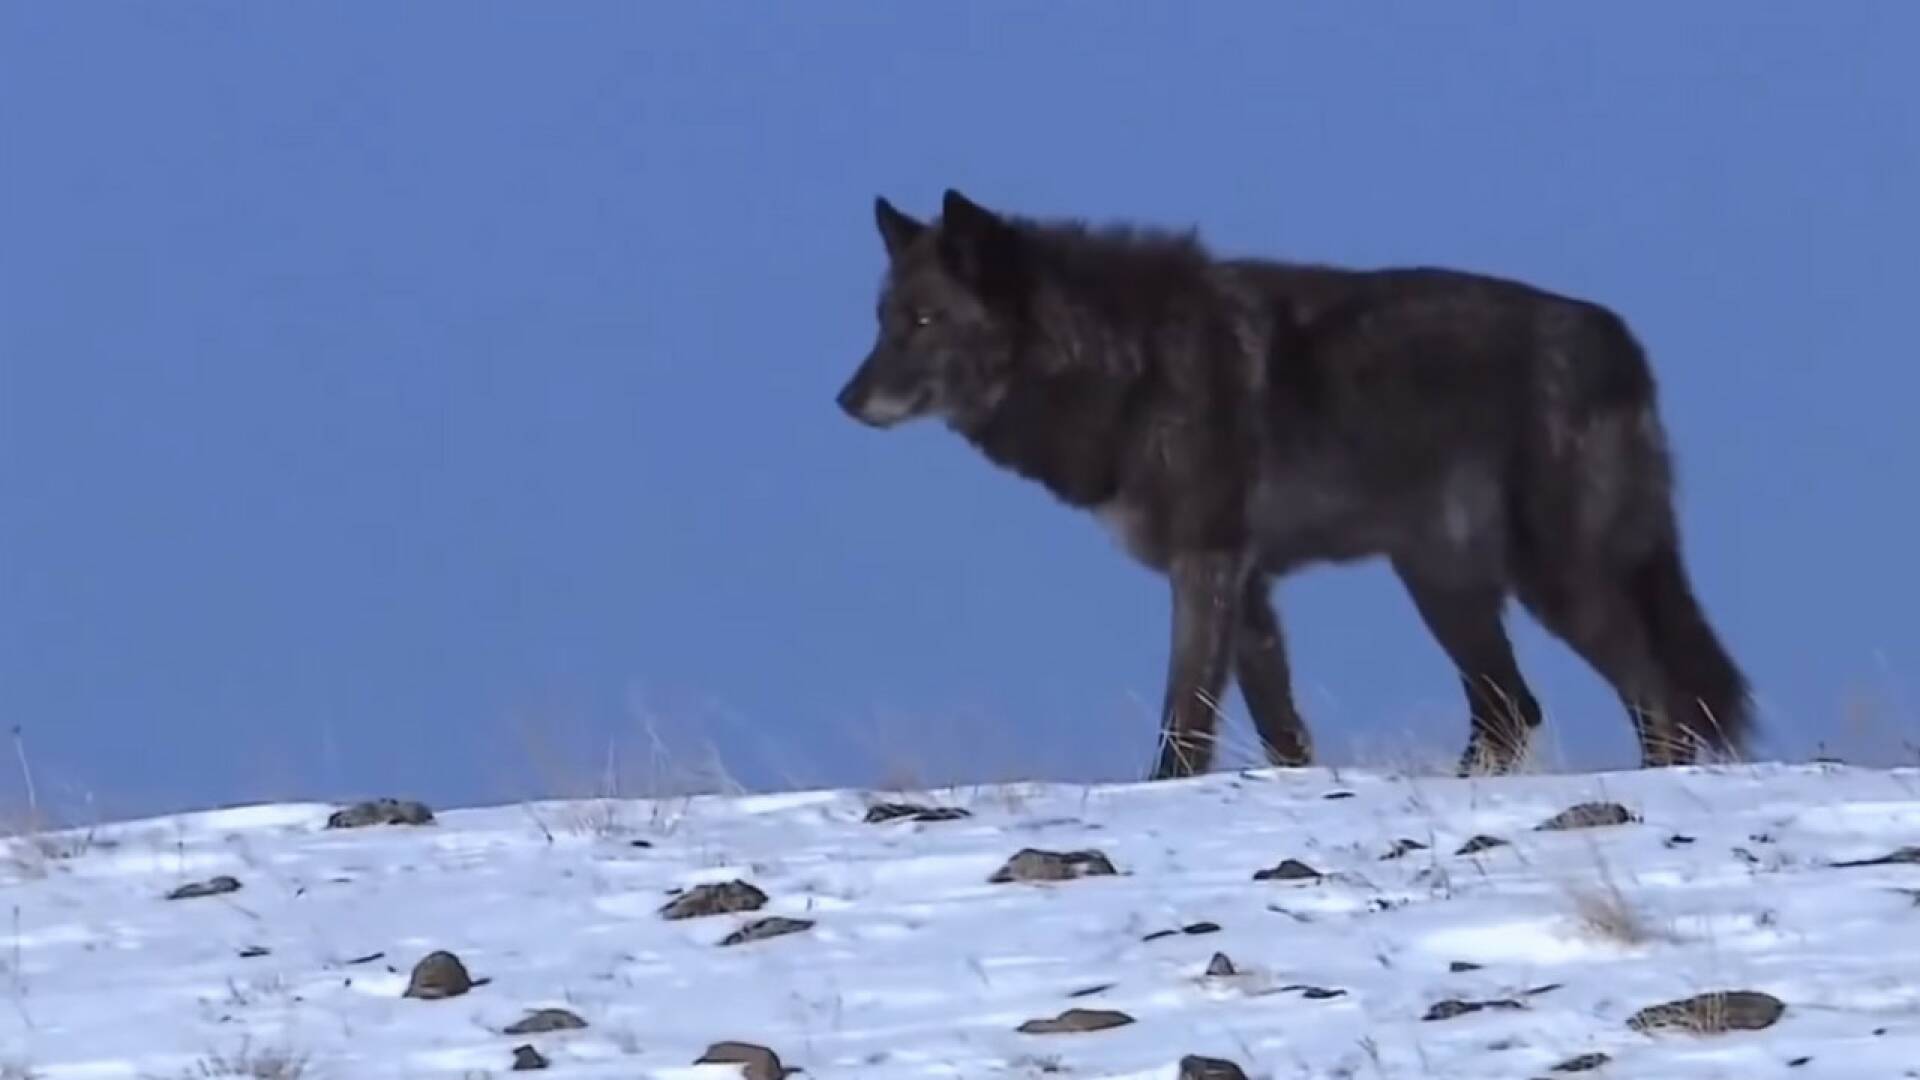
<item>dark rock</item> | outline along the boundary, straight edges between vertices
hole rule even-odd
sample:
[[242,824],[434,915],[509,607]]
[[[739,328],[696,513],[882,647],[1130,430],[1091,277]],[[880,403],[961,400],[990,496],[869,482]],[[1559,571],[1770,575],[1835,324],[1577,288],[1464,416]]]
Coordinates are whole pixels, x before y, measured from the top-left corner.
[[1562,988],[1564,984],[1556,983],[1551,983],[1535,987],[1527,990],[1523,992],[1522,996],[1530,997],[1543,995]]
[[1067,996],[1072,999],[1077,999],[1096,995],[1112,988],[1116,984],[1110,983],[1102,983],[1072,991]]
[[1423,1021],[1431,1022],[1450,1019],[1460,1016],[1487,1010],[1521,1010],[1525,1008],[1520,1002],[1508,999],[1498,999],[1470,1001],[1457,999],[1447,999],[1434,1004],[1423,1017]]
[[1273,867],[1258,871],[1253,876],[1253,880],[1258,881],[1278,880],[1283,881],[1308,880],[1319,880],[1324,876],[1308,864],[1296,859],[1288,858]]
[[957,807],[932,807],[908,803],[879,803],[870,807],[863,820],[870,824],[899,820],[907,820],[917,822],[938,822],[958,820],[970,817],[970,811]]
[[382,959],[386,954],[382,951],[375,952],[356,957],[345,962],[348,966],[358,965],[368,963]]
[[1330,801],[1344,800],[1357,797],[1355,792],[1342,790],[1336,790],[1325,794],[1323,798]]
[[1460,856],[1471,855],[1498,847],[1507,846],[1508,842],[1500,838],[1487,835],[1479,835],[1470,839],[1457,850],[1455,854]]
[[1779,1020],[1786,1007],[1782,1001],[1766,993],[1751,991],[1715,991],[1642,1009],[1628,1019],[1627,1024],[1633,1030],[1644,1033],[1666,1030],[1677,1030],[1700,1034],[1714,1034],[1732,1031],[1761,1030],[1770,1027]]
[[752,885],[739,880],[699,884],[661,907],[658,912],[666,919],[675,920],[758,910],[769,900],[765,893]]
[[1229,1061],[1188,1054],[1179,1061],[1177,1080],[1247,1080],[1246,1073],[1237,1065]]
[[1409,838],[1402,838],[1397,840],[1389,851],[1381,857],[1382,861],[1399,859],[1414,852],[1428,850],[1428,845]]
[[1907,864],[1920,864],[1920,846],[1904,846],[1886,855],[1875,858],[1831,863],[1832,868],[1855,868]]
[[470,991],[475,984],[464,965],[453,953],[441,950],[430,953],[416,964],[403,996],[425,1000],[438,1000],[462,995]]
[[1580,1055],[1562,1062],[1552,1067],[1549,1071],[1563,1073],[1571,1073],[1589,1071],[1601,1068],[1612,1060],[1610,1056],[1604,1053],[1595,1052]]
[[239,951],[238,955],[240,958],[247,959],[263,957],[270,955],[271,950],[265,947],[259,946],[247,946]]
[[1149,942],[1181,934],[1192,936],[1205,935],[1220,932],[1221,928],[1218,924],[1210,921],[1199,921],[1182,927],[1178,930],[1163,930],[1150,933],[1143,937],[1143,941]]
[[381,798],[358,803],[335,812],[329,817],[326,825],[328,829],[358,828],[381,825],[426,825],[434,822],[433,812],[424,804],[417,801]]
[[503,1029],[503,1034],[516,1035],[540,1034],[558,1031],[585,1029],[588,1025],[582,1018],[568,1010],[557,1008],[545,1008],[530,1011],[526,1016]]
[[530,1071],[547,1069],[551,1062],[531,1045],[520,1045],[513,1049],[513,1062],[510,1071]]
[[785,1068],[776,1054],[766,1047],[737,1041],[724,1041],[710,1045],[693,1064],[744,1064],[744,1080],[780,1080],[796,1070]]
[[1591,802],[1576,805],[1546,820],[1536,827],[1536,831],[1561,831],[1619,825],[1638,822],[1639,818],[1621,804],[1609,802]]
[[1326,1000],[1345,996],[1348,991],[1303,984],[1293,984],[1280,988],[1280,992],[1300,991],[1306,1000]]
[[805,931],[814,925],[812,921],[778,916],[772,916],[753,921],[726,936],[720,943],[723,947],[739,945]]
[[1680,834],[1674,834],[1665,841],[1665,846],[1670,848],[1690,845],[1696,842],[1696,838],[1688,835]]
[[1059,852],[1044,851],[1029,848],[1020,850],[989,877],[988,882],[997,883],[1069,880],[1082,877],[1116,875],[1116,870],[1104,854],[1094,850]]
[[1215,952],[1212,957],[1206,970],[1206,974],[1211,977],[1230,977],[1238,973],[1234,964],[1226,954],[1221,952]]
[[1465,961],[1453,961],[1449,966],[1450,973],[1464,973],[1482,970],[1484,965]]
[[182,885],[165,895],[167,900],[177,900],[206,897],[236,892],[242,887],[240,882],[232,876],[220,875],[201,882],[195,882]]
[[1135,1023],[1134,1019],[1125,1013],[1114,1010],[1093,1010],[1073,1008],[1054,1017],[1029,1020],[1016,1028],[1020,1033],[1037,1034],[1082,1033],[1099,1031]]

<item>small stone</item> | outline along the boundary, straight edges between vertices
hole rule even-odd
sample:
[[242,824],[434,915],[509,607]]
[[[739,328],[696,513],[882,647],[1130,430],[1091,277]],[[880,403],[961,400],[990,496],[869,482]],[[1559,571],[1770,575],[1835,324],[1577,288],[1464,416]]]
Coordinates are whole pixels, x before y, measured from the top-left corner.
[[1885,855],[1876,858],[1830,863],[1833,868],[1855,868],[1907,864],[1920,864],[1920,846],[1905,846]]
[[382,825],[403,825],[418,826],[434,823],[433,813],[425,804],[417,801],[380,798],[358,803],[335,812],[329,817],[326,826],[330,829],[357,828]]
[[1391,849],[1381,857],[1382,861],[1396,860],[1417,851],[1428,850],[1428,845],[1409,838],[1402,838],[1397,840]]
[[1345,990],[1328,988],[1304,984],[1293,984],[1281,988],[1281,992],[1300,991],[1306,1000],[1327,1000],[1347,995]]
[[1664,841],[1665,846],[1670,848],[1690,845],[1696,842],[1696,838],[1685,834],[1674,834]]
[[1254,881],[1278,880],[1283,881],[1308,880],[1319,880],[1324,876],[1308,864],[1296,859],[1288,858],[1273,867],[1258,871],[1253,876]]
[[1102,983],[1069,992],[1067,996],[1073,999],[1083,998],[1096,995],[1112,988],[1116,984],[1110,983]]
[[1102,852],[1091,850],[1060,852],[1043,851],[1029,848],[1020,850],[988,878],[989,883],[1049,881],[1068,880],[1083,877],[1116,875],[1116,869]]
[[737,879],[728,882],[706,883],[694,887],[660,908],[659,913],[666,919],[675,920],[758,910],[769,900],[765,893],[752,885]]
[[1633,1030],[1644,1033],[1665,1030],[1680,1030],[1698,1034],[1715,1034],[1733,1031],[1766,1029],[1778,1021],[1786,1007],[1782,1001],[1768,994],[1752,991],[1715,991],[1642,1009],[1628,1019],[1627,1024]]
[[271,950],[265,947],[256,945],[242,948],[238,953],[239,957],[245,959],[257,958],[270,955]]
[[1177,1080],[1248,1080],[1245,1072],[1237,1065],[1229,1061],[1195,1055],[1187,1055],[1179,1061]]
[[463,963],[450,951],[433,951],[418,962],[412,972],[408,986],[402,996],[426,1000],[444,999],[464,995],[475,985]]
[[778,916],[773,916],[753,921],[726,936],[719,944],[724,947],[734,946],[805,931],[814,925],[812,921]]
[[1067,1010],[1055,1017],[1029,1020],[1016,1028],[1019,1032],[1029,1034],[1085,1033],[1109,1029],[1134,1023],[1133,1017],[1116,1010],[1092,1010],[1075,1008]]
[[1230,977],[1237,974],[1237,969],[1231,959],[1224,952],[1215,952],[1212,957],[1205,972],[1210,977]]
[[531,1045],[520,1045],[513,1049],[513,1062],[510,1071],[530,1071],[547,1069],[551,1062]]
[[1355,792],[1343,790],[1336,790],[1325,794],[1323,798],[1330,801],[1334,801],[1354,798],[1357,796]]
[[711,1044],[693,1064],[741,1064],[745,1066],[743,1073],[745,1080],[781,1080],[791,1072],[798,1071],[785,1068],[776,1054],[766,1047],[737,1041],[723,1041]]
[[1184,935],[1195,936],[1207,935],[1220,932],[1221,928],[1218,924],[1210,921],[1200,921],[1184,926],[1181,931]]
[[1562,1062],[1552,1067],[1549,1071],[1563,1073],[1570,1073],[1596,1070],[1606,1065],[1613,1059],[1605,1053],[1595,1052],[1580,1055]]
[[1500,838],[1487,835],[1479,835],[1470,839],[1457,850],[1455,854],[1462,856],[1475,854],[1498,847],[1507,846],[1508,842]]
[[1497,999],[1472,1001],[1456,999],[1447,999],[1434,1004],[1422,1018],[1426,1022],[1440,1021],[1486,1010],[1520,1010],[1526,1008],[1520,1002],[1507,999]]
[[543,1008],[530,1011],[525,1017],[503,1029],[503,1034],[518,1035],[539,1034],[565,1030],[574,1030],[586,1028],[587,1024],[582,1018],[568,1010],[557,1008]]
[[182,885],[165,895],[168,900],[177,900],[206,897],[231,893],[241,889],[241,883],[232,876],[220,875],[201,882],[195,882]]
[[1576,805],[1546,820],[1536,827],[1536,831],[1561,831],[1618,825],[1638,822],[1639,818],[1621,804],[1609,802],[1591,802]]
[[1483,965],[1471,962],[1463,961],[1453,961],[1449,966],[1449,972],[1457,974],[1483,970]]
[[970,817],[970,811],[957,807],[932,807],[909,803],[878,803],[869,808],[864,819],[865,823],[874,824],[898,820],[907,820],[917,822],[938,822],[958,820]]

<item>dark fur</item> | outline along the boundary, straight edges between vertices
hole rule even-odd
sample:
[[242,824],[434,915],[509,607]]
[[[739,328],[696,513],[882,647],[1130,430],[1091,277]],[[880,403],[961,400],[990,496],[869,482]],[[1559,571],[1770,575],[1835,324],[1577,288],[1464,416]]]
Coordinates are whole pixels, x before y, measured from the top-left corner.
[[949,190],[940,220],[924,225],[877,199],[876,218],[890,258],[875,348],[838,396],[846,412],[877,427],[935,414],[1001,465],[1039,482],[1068,504],[1098,512],[1137,559],[1171,579],[1174,623],[1156,778],[1189,774],[1209,765],[1218,700],[1235,676],[1271,760],[1306,764],[1312,745],[1292,699],[1283,634],[1268,597],[1273,578],[1313,563],[1386,556],[1461,675],[1473,727],[1461,771],[1508,771],[1522,758],[1541,711],[1516,666],[1501,617],[1510,594],[1605,676],[1629,709],[1647,766],[1693,761],[1699,741],[1720,752],[1740,752],[1751,724],[1746,682],[1698,609],[1681,560],[1669,462],[1650,368],[1625,323],[1605,308],[1512,282],[1442,269],[1356,271],[1210,256],[1195,237],[1000,216]]

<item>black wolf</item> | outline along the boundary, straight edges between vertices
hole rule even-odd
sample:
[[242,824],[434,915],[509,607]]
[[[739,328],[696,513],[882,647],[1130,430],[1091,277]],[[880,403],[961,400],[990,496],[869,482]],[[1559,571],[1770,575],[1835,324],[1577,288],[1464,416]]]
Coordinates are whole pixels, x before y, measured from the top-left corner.
[[1441,269],[1354,270],[1212,256],[1194,235],[1001,215],[949,189],[938,221],[919,222],[877,198],[874,213],[890,261],[878,303],[878,342],[837,398],[844,411],[875,428],[936,415],[1000,465],[1041,483],[1063,502],[1095,512],[1135,557],[1172,582],[1172,640],[1156,778],[1191,774],[1209,766],[1218,701],[1234,675],[1272,762],[1307,764],[1312,744],[1293,702],[1282,630],[1268,596],[1275,577],[1312,563],[1385,556],[1461,676],[1472,724],[1460,772],[1507,772],[1521,759],[1542,712],[1516,666],[1502,618],[1510,594],[1608,679],[1628,709],[1647,766],[1694,761],[1698,745],[1737,754],[1751,728],[1747,683],[1698,608],[1681,557],[1669,456],[1649,364],[1624,322],[1604,307],[1497,278]]

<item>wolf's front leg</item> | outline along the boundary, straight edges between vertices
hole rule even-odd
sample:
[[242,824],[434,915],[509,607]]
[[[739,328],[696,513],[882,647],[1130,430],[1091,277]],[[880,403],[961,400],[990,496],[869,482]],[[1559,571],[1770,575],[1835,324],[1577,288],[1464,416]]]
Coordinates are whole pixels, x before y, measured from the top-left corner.
[[1172,589],[1173,629],[1158,762],[1151,777],[1155,780],[1194,775],[1210,766],[1221,697],[1226,687],[1235,625],[1245,574],[1245,561],[1235,553],[1198,552],[1174,555],[1168,571]]

